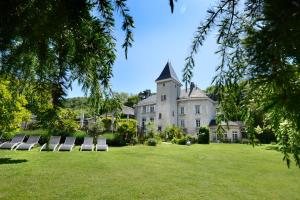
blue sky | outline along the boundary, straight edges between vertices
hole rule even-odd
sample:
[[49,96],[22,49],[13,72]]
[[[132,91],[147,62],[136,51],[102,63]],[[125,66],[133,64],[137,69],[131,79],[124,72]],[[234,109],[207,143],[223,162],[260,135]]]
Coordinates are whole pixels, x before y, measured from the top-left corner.
[[[129,49],[128,59],[126,61],[121,45],[124,39],[124,32],[121,31],[121,22],[119,16],[116,26],[115,35],[117,39],[117,59],[113,68],[113,76],[111,83],[113,91],[135,94],[146,89],[151,89],[154,93],[156,89],[155,80],[161,72],[167,61],[171,62],[179,78],[182,79],[182,70],[184,66],[184,61],[190,49],[192,39],[196,29],[199,24],[206,16],[206,11],[211,5],[212,1],[208,0],[178,0],[175,4],[175,9],[173,14],[171,14],[168,0],[128,0],[128,6],[135,21],[134,38],[135,41],[132,48]],[[218,55],[213,54],[217,49],[214,32],[211,32],[204,45],[200,50],[196,58],[196,65],[193,80],[200,88],[204,89],[211,84],[212,79],[215,73],[215,68],[219,62]],[[74,82],[72,89],[68,93],[68,97],[84,96],[80,86]]]

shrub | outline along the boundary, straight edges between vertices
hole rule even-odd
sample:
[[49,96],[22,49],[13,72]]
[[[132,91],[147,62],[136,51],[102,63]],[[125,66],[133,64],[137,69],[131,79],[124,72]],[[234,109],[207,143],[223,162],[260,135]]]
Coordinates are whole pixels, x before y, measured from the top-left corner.
[[120,137],[126,142],[124,143],[128,143],[132,144],[134,139],[132,139],[137,137],[137,135],[136,120],[128,119],[130,120],[119,120],[117,124],[118,124],[117,129],[118,133],[118,137]]
[[78,130],[74,132],[69,135],[77,138],[76,139],[75,144],[77,145],[81,145],[83,143],[84,139],[85,136],[86,138],[87,134],[85,131]]
[[208,127],[201,127],[199,128],[198,137],[198,143],[201,144],[209,144],[209,131]]
[[112,119],[110,118],[103,118],[101,121],[103,122],[105,131],[110,131],[112,126]]
[[194,144],[198,142],[198,138],[192,135],[187,134],[185,137],[187,137],[187,141],[190,141],[192,145],[193,144]]
[[162,138],[168,141],[172,141],[174,137],[175,138],[178,139],[182,138],[184,134],[183,133],[181,129],[173,125],[173,126],[166,127],[162,134],[161,135]]
[[146,126],[146,138],[153,138],[157,136],[158,135],[158,131],[157,133],[156,128],[153,122],[149,122]]
[[156,146],[158,142],[157,141],[155,138],[149,138],[146,140],[146,144],[149,146]]
[[139,141],[137,137],[133,137],[130,142],[131,145],[135,145],[139,143]]
[[188,138],[187,137],[183,137],[177,140],[177,144],[182,145],[186,145],[188,140]]
[[170,141],[174,144],[185,145],[187,145],[188,140],[190,143],[191,144],[193,144],[197,142],[197,139],[194,137],[190,135],[186,135],[181,138],[177,138],[179,139],[176,138],[174,138]]
[[106,141],[109,146],[124,146],[126,145],[126,141],[123,138],[119,133],[106,133],[101,136],[107,139],[106,140]]
[[89,123],[88,128],[88,134],[93,137],[95,137],[102,133],[103,131],[104,133],[105,128],[104,124],[101,120],[97,120],[97,121],[93,123]]
[[76,121],[76,114],[72,111],[68,109],[60,109],[58,113],[57,120],[56,118],[52,124],[52,127],[51,127],[53,130],[62,134],[68,134],[74,132],[80,127],[78,123]]

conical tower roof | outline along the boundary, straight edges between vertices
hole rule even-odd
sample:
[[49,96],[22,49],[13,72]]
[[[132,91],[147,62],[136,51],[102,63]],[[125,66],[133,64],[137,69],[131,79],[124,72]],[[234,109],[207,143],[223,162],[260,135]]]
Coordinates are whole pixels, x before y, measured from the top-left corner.
[[180,82],[170,62],[167,62],[167,63],[164,68],[160,75],[159,76],[156,80],[157,81],[159,81],[167,79],[173,79],[179,83],[180,83]]

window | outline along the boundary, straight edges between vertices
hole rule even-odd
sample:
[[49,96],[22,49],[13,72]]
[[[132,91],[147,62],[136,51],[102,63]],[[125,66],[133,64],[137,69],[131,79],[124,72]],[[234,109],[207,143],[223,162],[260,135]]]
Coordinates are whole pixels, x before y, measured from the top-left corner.
[[201,125],[200,119],[196,119],[196,126],[198,129]]
[[158,126],[158,131],[162,131],[162,127],[160,126]]
[[166,101],[166,95],[161,95],[161,101]]
[[159,112],[159,117],[157,118],[161,119],[162,118],[162,114],[160,113]]
[[150,111],[151,113],[155,112],[154,105],[151,105],[150,107]]
[[184,113],[184,107],[180,107],[180,114],[183,115]]
[[200,105],[195,105],[195,114],[200,114]]
[[185,122],[186,121],[182,120],[180,122],[181,127],[184,128],[185,126]]
[[227,134],[224,134],[224,139],[227,140]]
[[152,116],[150,119],[151,122],[154,122],[154,118]]
[[237,141],[238,140],[238,136],[237,131],[233,131],[232,134],[233,132],[232,137],[233,141]]
[[213,138],[213,141],[216,141],[217,139],[217,135],[214,131],[212,134]]
[[142,129],[144,132],[146,127],[145,126],[146,118],[142,118]]
[[143,113],[146,113],[147,109],[147,107],[145,106],[143,106]]
[[163,83],[163,88],[165,85],[165,83]]
[[172,112],[172,116],[175,116],[175,112],[173,110]]

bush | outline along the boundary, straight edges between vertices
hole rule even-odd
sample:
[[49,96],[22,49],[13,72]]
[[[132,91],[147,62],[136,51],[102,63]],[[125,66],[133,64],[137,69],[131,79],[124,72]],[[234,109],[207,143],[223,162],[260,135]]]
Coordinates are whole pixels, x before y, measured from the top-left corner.
[[88,128],[88,134],[93,137],[95,137],[102,133],[103,131],[104,133],[105,128],[104,123],[100,120],[95,121],[97,122],[91,123],[93,122],[89,123]]
[[133,139],[137,137],[137,135],[136,120],[135,120],[129,119],[131,120],[119,120],[117,124],[118,124],[118,128],[117,129],[118,133],[118,137],[122,137],[120,139],[122,138],[122,142],[124,139],[125,143],[128,143],[133,144],[135,139]]
[[187,145],[188,140],[190,143],[191,144],[193,144],[197,142],[197,139],[194,137],[190,135],[186,135],[181,138],[177,139],[178,138],[174,138],[170,141],[174,144],[185,145]]
[[112,126],[112,119],[110,118],[103,118],[101,121],[103,122],[105,131],[110,131]]
[[164,131],[163,131],[161,135],[162,139],[165,139],[167,141],[172,141],[174,138],[179,139],[183,137],[184,135],[181,129],[175,126],[168,126],[170,127],[166,127]]
[[126,141],[123,138],[119,133],[106,133],[101,136],[107,139],[106,140],[106,141],[109,146],[124,146],[126,145]]
[[208,127],[200,127],[198,134],[198,143],[201,144],[209,144],[209,131]]
[[187,141],[190,141],[191,144],[195,144],[198,143],[198,138],[195,136],[187,134],[186,137],[187,137]]
[[75,144],[77,145],[81,145],[83,143],[84,139],[85,136],[86,138],[87,134],[85,131],[78,130],[74,132],[69,135],[70,136],[76,137],[76,139]]
[[146,124],[146,138],[154,138],[158,135],[159,135],[153,122],[148,122],[150,123]]
[[182,145],[186,145],[188,140],[188,138],[186,137],[182,137],[184,138],[181,138],[177,140],[177,144]]
[[52,127],[49,127],[53,129],[53,130],[62,134],[69,134],[76,131],[80,127],[76,120],[76,114],[72,111],[68,109],[60,109],[58,113],[58,116],[52,124]]
[[149,146],[156,146],[158,142],[157,141],[155,138],[149,138],[146,140],[146,144]]

